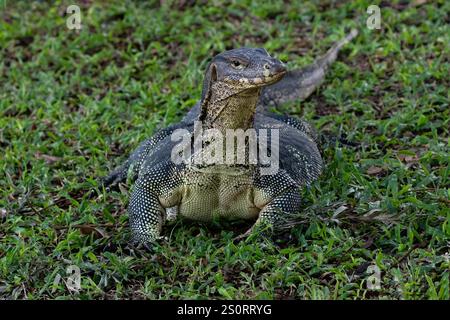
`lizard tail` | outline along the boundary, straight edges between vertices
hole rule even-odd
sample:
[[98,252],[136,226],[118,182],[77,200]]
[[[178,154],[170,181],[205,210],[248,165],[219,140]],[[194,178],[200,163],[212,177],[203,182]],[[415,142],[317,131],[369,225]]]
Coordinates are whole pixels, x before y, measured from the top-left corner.
[[331,64],[335,61],[340,50],[344,46],[357,36],[358,32],[356,29],[352,29],[346,36],[336,43],[328,50],[326,54],[319,58],[312,64],[300,69],[296,69],[288,72],[281,81],[278,82],[263,89],[259,103],[259,105],[265,108],[272,106],[276,106],[291,101],[300,100],[300,101],[305,99],[323,82],[327,70]]

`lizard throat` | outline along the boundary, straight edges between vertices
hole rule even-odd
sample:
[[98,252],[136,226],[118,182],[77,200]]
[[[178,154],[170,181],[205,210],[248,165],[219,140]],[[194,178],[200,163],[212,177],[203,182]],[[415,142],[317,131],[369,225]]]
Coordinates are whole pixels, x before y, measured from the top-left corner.
[[237,93],[224,87],[221,83],[215,83],[212,87],[210,96],[203,108],[206,108],[204,123],[205,128],[214,128],[224,132],[228,129],[241,129],[245,130],[249,128],[253,127],[253,120],[260,94],[260,88],[253,88],[238,92]]

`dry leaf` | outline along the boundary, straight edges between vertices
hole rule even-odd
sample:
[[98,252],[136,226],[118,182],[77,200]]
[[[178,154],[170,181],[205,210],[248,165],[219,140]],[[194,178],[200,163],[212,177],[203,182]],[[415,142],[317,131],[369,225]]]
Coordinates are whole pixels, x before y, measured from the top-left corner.
[[128,192],[124,184],[120,183],[118,184],[120,192],[124,195],[128,195]]
[[44,160],[47,164],[52,164],[58,161],[62,160],[62,158],[54,156],[43,154],[39,152],[36,152],[35,154],[35,158]]
[[382,172],[383,172],[384,169],[382,167],[372,166],[369,169],[368,167],[367,174],[372,175],[376,175]]
[[364,242],[363,248],[367,248],[366,249],[370,247],[373,243],[374,242],[374,238],[370,237],[369,237],[365,243]]
[[0,208],[0,219],[2,219],[2,220],[6,218],[7,217],[7,213],[6,209],[2,208]]
[[411,163],[418,162],[420,158],[419,157],[418,155],[412,155],[414,156],[408,155],[399,154],[398,156],[400,160],[405,162],[407,163]]
[[87,224],[83,225],[77,225],[73,227],[79,228],[81,234],[86,235],[94,234],[98,237],[106,238],[107,236],[106,232],[103,230],[99,228],[92,225],[88,225]]
[[412,2],[412,6],[419,6],[427,3],[429,1],[427,0],[415,0]]
[[335,217],[341,213],[348,209],[348,207],[344,205],[342,205],[334,211],[333,216],[334,217]]

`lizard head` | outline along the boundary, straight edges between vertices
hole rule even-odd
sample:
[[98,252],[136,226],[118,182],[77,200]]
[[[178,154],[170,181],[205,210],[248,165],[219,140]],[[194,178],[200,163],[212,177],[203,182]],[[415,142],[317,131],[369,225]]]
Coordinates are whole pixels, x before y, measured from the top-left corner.
[[272,84],[280,80],[286,74],[286,69],[283,63],[279,60],[270,56],[264,48],[240,48],[223,52],[215,56],[209,64],[205,77],[202,97],[209,90],[212,82],[216,82],[221,83],[234,92],[242,92],[251,89],[259,88],[268,85]]

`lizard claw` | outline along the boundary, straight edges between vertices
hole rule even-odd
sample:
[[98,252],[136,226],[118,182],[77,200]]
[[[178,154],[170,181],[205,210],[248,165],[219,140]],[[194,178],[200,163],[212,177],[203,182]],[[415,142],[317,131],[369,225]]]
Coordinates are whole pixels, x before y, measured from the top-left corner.
[[253,230],[253,227],[252,227],[242,234],[239,235],[232,239],[232,241],[236,243],[241,241],[249,237],[251,234]]
[[130,241],[129,243],[131,247],[139,251],[140,250],[144,249],[149,252],[153,252],[154,251],[155,243],[157,242],[162,243],[160,242],[168,241],[168,238],[164,236],[161,236],[151,239],[142,238],[137,236],[134,236]]

